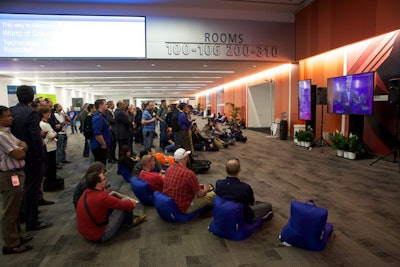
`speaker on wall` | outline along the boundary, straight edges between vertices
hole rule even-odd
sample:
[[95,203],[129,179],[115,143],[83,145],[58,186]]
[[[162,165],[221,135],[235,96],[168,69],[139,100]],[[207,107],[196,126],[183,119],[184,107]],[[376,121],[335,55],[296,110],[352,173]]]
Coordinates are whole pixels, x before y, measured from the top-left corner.
[[325,87],[318,87],[316,91],[316,104],[319,105],[319,104],[323,105],[327,105],[327,88]]

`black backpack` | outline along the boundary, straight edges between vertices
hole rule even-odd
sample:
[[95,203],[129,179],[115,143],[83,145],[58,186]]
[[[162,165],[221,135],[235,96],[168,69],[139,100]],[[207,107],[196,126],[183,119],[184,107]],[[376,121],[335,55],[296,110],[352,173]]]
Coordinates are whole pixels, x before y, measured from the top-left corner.
[[93,115],[90,114],[85,117],[85,118],[83,126],[83,133],[86,139],[91,139],[93,138],[93,134],[92,121]]
[[180,113],[181,112],[177,109],[172,112],[171,121],[171,127],[173,132],[178,132],[179,130],[178,117]]

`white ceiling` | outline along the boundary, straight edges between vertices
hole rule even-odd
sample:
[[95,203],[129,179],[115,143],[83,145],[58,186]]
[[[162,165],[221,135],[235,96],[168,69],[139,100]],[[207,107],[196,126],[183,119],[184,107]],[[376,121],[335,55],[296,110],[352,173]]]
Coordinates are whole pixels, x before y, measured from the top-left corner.
[[[32,82],[38,81],[42,84],[50,84],[57,88],[63,88],[68,90],[85,91],[93,92],[95,96],[120,96],[133,95],[138,98],[179,98],[193,96],[197,93],[223,84],[245,76],[259,72],[279,65],[274,62],[229,61],[179,60],[137,60],[103,59],[0,59],[0,77],[15,78]],[[166,10],[163,15],[168,16],[174,8],[194,8],[193,13],[208,10],[219,11],[222,15],[226,10],[240,9],[255,13],[265,9],[265,12],[294,17],[296,12],[313,1],[299,0],[219,0],[156,0],[138,1],[126,0],[106,1],[99,0],[95,1],[102,4],[117,3],[135,5],[147,15],[152,15],[149,10]],[[23,2],[31,7],[39,2],[51,2],[51,1],[16,0],[15,2]],[[76,3],[76,0],[60,0],[55,2],[63,2],[63,5]],[[13,10],[6,5],[5,13]],[[94,1],[80,0],[81,3]],[[139,3],[145,1],[145,5]]]

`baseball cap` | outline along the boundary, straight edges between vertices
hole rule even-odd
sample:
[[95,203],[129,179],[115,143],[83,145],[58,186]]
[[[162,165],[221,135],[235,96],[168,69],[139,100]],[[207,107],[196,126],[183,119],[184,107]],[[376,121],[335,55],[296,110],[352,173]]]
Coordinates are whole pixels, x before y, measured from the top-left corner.
[[184,148],[181,148],[177,149],[174,153],[174,158],[177,160],[183,159],[184,158],[191,153],[191,151],[183,149]]

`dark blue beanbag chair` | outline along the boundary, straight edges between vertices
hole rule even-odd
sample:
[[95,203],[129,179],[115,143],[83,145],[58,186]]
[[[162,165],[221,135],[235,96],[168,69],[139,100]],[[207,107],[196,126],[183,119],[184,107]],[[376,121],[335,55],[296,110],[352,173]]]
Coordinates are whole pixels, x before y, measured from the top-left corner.
[[131,173],[128,168],[127,168],[120,164],[118,164],[118,168],[117,173],[121,175],[126,182],[129,183],[131,179]]
[[174,200],[170,197],[160,192],[157,191],[153,193],[154,205],[161,218],[167,221],[172,222],[186,222],[191,220],[200,214],[209,209],[207,208],[201,209],[189,214],[181,213],[178,209],[176,205]]
[[131,187],[133,192],[140,202],[146,205],[152,206],[154,205],[153,194],[154,193],[152,189],[151,188],[150,184],[141,179],[136,177],[132,177],[130,181]]
[[232,240],[243,240],[247,238],[260,227],[262,223],[262,219],[260,219],[251,224],[244,222],[243,217],[243,205],[240,203],[238,203],[224,199],[216,195],[213,201],[213,219],[211,223],[208,228],[210,232],[220,237]]
[[282,242],[285,242],[293,246],[294,246],[314,251],[319,251],[324,249],[327,243],[328,239],[331,235],[333,231],[333,225],[327,222],[328,213],[327,209],[316,206],[313,200],[310,200],[304,203],[294,200],[291,203],[291,216],[288,222],[282,231],[280,238]]

